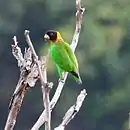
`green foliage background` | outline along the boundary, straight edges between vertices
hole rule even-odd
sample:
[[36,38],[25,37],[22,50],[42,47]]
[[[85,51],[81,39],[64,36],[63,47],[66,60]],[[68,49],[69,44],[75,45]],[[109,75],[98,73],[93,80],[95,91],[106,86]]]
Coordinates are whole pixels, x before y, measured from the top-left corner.
[[[84,7],[88,9],[85,13],[83,21],[83,26],[80,37],[79,44],[76,50],[76,54],[79,61],[80,71],[83,82],[82,86],[77,85],[70,75],[60,99],[52,114],[53,115],[52,124],[54,128],[59,124],[66,110],[75,102],[77,94],[79,93],[81,88],[87,88],[88,95],[80,111],[74,120],[67,126],[67,130],[124,130],[128,129],[128,114],[130,110],[130,37],[130,0],[84,0],[83,3]],[[16,34],[23,51],[26,44],[23,34],[25,29],[29,29],[31,32],[31,36],[37,52],[41,55],[46,54],[48,46],[43,40],[43,35],[46,30],[51,29],[55,29],[60,31],[66,41],[71,42],[75,26],[75,0],[54,0],[56,1],[48,0],[0,0],[0,118],[0,129],[2,130],[4,127],[8,113],[8,103],[17,83],[19,76],[19,69],[17,66],[17,62],[12,55],[11,51],[12,37]],[[39,116],[43,109],[42,100],[42,94],[39,85],[29,91],[26,96],[18,118],[17,123],[15,128],[19,130],[26,130],[30,129]],[[50,62],[48,68],[48,80],[53,81],[55,85],[51,94],[51,98],[56,88],[58,76],[54,65]]]

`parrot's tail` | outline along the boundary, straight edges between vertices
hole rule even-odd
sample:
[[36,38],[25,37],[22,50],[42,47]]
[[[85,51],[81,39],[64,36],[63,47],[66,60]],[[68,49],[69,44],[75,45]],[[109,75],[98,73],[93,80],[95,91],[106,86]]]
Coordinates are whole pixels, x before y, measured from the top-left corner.
[[78,84],[82,84],[82,81],[79,74],[73,71],[69,72],[71,73]]

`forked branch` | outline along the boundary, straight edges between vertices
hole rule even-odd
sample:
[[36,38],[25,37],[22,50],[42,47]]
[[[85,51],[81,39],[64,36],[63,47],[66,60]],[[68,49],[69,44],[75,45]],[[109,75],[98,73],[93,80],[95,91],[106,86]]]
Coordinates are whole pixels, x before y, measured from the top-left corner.
[[[82,22],[83,18],[83,13],[84,15],[85,8],[82,8],[81,1],[82,0],[76,0],[76,10],[77,8],[76,15],[76,25],[75,30],[72,41],[71,45],[70,45],[73,51],[75,51],[76,48],[78,43],[80,33],[81,29]],[[64,78],[61,82],[59,79],[59,83],[58,85],[55,93],[50,103],[50,109],[52,112],[52,110],[55,106],[58,101],[64,86],[65,82],[67,78],[68,73],[67,72],[64,74]],[[41,114],[39,118],[34,125],[31,130],[38,130],[45,122],[45,109]]]
[[[24,36],[25,34],[26,41],[32,52],[33,58],[34,56],[34,61],[37,65],[40,78],[42,91],[43,95],[43,102],[45,109],[45,113],[46,111],[45,116],[45,130],[51,130],[51,123],[50,125],[51,119],[50,106],[50,102],[49,95],[50,89],[52,86],[52,84],[47,83],[47,78],[46,69],[45,67],[42,74],[42,67],[38,59],[38,57],[36,53],[32,43],[29,35],[29,31],[27,30],[25,30]],[[44,72],[44,76],[43,74]]]
[[18,42],[16,38],[16,36],[15,35],[13,39],[14,43],[12,46],[12,52],[14,56],[17,60],[18,61],[18,65],[20,68],[20,77],[17,85],[13,95],[10,102],[9,107],[10,110],[8,116],[5,126],[4,130],[13,130],[14,127],[17,119],[17,117],[21,107],[25,94],[30,87],[33,87],[38,79],[38,73],[36,64],[33,62],[32,58],[32,54],[29,48],[26,50],[24,56],[23,55],[19,46],[18,47]]

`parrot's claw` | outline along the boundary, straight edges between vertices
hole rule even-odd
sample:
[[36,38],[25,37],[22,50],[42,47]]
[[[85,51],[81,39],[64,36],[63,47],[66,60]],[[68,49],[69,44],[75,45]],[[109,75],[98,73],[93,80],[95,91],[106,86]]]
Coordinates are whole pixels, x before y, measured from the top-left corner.
[[59,82],[65,83],[63,78],[61,78],[60,77]]

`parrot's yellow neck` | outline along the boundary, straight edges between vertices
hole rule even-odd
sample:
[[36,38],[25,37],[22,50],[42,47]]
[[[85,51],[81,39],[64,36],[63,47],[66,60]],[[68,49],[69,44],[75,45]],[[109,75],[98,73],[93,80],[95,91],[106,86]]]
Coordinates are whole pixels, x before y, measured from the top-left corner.
[[58,31],[57,33],[57,38],[55,42],[59,42],[64,40],[63,39],[60,33]]

